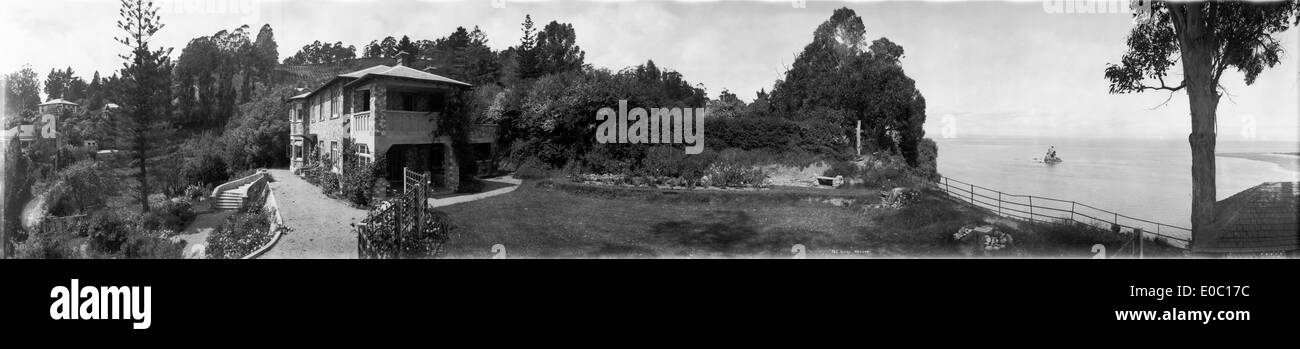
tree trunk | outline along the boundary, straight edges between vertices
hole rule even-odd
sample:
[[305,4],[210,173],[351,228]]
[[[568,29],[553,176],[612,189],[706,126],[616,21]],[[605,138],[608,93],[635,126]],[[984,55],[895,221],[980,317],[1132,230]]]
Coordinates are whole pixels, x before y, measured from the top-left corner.
[[1192,177],[1193,183],[1192,200],[1192,243],[1204,242],[1206,237],[1211,235],[1211,226],[1214,220],[1216,197],[1216,177],[1215,160],[1216,136],[1215,129],[1217,104],[1219,97],[1212,87],[1205,87],[1203,92],[1193,88],[1188,91],[1191,106],[1192,132],[1189,137],[1192,153]]
[[142,209],[141,213],[148,213],[150,209],[148,200],[149,190],[147,174],[147,157],[146,147],[140,146],[138,151],[139,157],[140,174],[138,178],[140,182],[140,193]]
[[[1220,96],[1216,91],[1215,70],[1213,57],[1218,49],[1201,15],[1203,3],[1183,3],[1188,8],[1184,16],[1186,20],[1179,35],[1179,39],[1183,70],[1190,107],[1192,131],[1188,138],[1192,152],[1192,178],[1193,182],[1191,224],[1192,233],[1191,244],[1194,250],[1198,242],[1204,244],[1207,238],[1212,235],[1216,198],[1215,154],[1216,138],[1216,111]],[[1178,10],[1181,6],[1173,8]]]

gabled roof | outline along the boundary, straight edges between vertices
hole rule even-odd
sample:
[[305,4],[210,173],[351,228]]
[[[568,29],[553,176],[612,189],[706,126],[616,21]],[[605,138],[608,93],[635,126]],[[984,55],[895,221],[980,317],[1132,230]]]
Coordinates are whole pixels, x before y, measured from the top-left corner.
[[[365,80],[372,77],[390,77],[410,79],[446,83],[468,87],[473,85],[467,83],[400,65],[391,67],[383,66],[372,67],[365,70],[347,74],[348,75],[355,75],[358,79],[355,83]],[[386,69],[377,69],[379,68],[388,68]]]
[[363,81],[379,77],[389,77],[455,85],[463,87],[471,87],[472,85],[464,82],[400,65],[392,66],[379,65],[352,72],[338,75],[329,81],[317,88],[305,94],[291,97],[290,100],[310,97],[315,94],[338,81],[343,80],[351,80],[347,84],[351,85]]
[[1269,182],[1247,189],[1215,204],[1215,222],[1212,235],[1202,238],[1205,241],[1196,241],[1192,247],[1195,252],[1222,253],[1226,252],[1249,253],[1257,252],[1290,251],[1300,249],[1300,211],[1297,211],[1297,202],[1300,197],[1300,182]]
[[391,67],[383,65],[379,65],[352,72],[338,75],[339,77],[358,78],[370,73],[374,73],[384,71],[391,69]]

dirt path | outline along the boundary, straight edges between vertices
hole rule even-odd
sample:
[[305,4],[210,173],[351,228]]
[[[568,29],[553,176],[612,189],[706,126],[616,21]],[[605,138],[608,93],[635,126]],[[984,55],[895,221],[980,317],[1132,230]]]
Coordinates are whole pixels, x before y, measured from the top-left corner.
[[319,187],[314,186],[285,169],[267,170],[274,180],[269,185],[276,198],[285,226],[289,229],[273,247],[259,258],[265,259],[282,258],[292,258],[296,259],[317,258],[344,259],[357,258],[356,236],[352,232],[350,223],[362,221],[367,211],[350,207],[343,202],[325,196]]
[[503,176],[505,177],[484,179],[486,181],[501,183],[508,186],[480,193],[462,195],[436,199],[432,198],[428,199],[430,208],[437,208],[462,203],[478,200],[489,197],[505,194],[514,191],[523,182],[510,176]]
[[235,211],[211,211],[198,214],[193,222],[174,238],[187,242],[182,256],[187,259],[201,259],[206,257],[206,239],[223,221]]

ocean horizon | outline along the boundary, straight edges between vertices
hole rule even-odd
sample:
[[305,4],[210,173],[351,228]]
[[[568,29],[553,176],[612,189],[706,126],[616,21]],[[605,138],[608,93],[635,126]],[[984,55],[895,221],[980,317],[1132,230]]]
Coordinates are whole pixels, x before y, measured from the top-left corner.
[[[938,149],[938,171],[942,176],[1009,194],[1028,195],[1071,201],[1133,217],[1189,229],[1191,218],[1191,151],[1186,139],[1111,139],[1000,137],[935,138]],[[1216,197],[1220,200],[1265,182],[1300,181],[1300,173],[1275,162],[1229,156],[1224,154],[1264,154],[1300,152],[1300,143],[1285,141],[1257,141],[1219,140],[1216,149]],[[1039,161],[1052,145],[1063,162],[1050,165]]]

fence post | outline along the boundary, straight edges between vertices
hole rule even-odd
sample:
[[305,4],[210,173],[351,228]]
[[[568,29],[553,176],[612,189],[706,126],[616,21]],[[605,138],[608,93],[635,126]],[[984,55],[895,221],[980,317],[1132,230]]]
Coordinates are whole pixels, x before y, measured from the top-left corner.
[[[401,206],[391,208],[393,213],[390,224],[393,227],[395,236],[393,241],[396,241],[396,251],[394,251],[394,258],[401,259],[402,254],[403,238],[404,236],[402,226],[404,221],[403,220],[402,207]],[[404,193],[403,198],[398,201],[399,205],[405,204],[409,193]]]
[[1002,214],[1002,192],[999,191],[998,194],[998,215],[1001,216]]
[[975,204],[975,186],[972,184],[970,184],[970,196],[972,204]]
[[1134,228],[1135,239],[1137,239],[1137,252],[1139,260],[1144,258],[1143,243],[1143,228]]
[[1072,201],[1071,202],[1070,221],[1078,223],[1075,219],[1076,202]]
[[951,194],[951,192],[948,183],[948,178],[946,177],[944,177],[944,188],[946,193]]
[[1034,208],[1032,198],[1033,200],[1033,196],[1031,195],[1032,196],[1028,196],[1029,208],[1029,218],[1031,222],[1035,221],[1034,217],[1033,208]]

